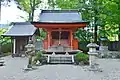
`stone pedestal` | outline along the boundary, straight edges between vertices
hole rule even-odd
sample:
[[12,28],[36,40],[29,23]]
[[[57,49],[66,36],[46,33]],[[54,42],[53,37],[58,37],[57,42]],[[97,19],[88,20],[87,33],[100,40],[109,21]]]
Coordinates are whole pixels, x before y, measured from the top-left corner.
[[96,64],[96,56],[98,53],[97,52],[93,54],[94,53],[88,52],[89,56],[89,64],[90,66]]

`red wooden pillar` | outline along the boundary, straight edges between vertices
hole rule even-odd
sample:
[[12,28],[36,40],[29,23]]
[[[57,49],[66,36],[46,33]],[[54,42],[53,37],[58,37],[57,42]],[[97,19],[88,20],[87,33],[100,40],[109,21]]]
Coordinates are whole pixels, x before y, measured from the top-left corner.
[[76,50],[78,49],[78,41],[79,40],[75,39],[73,41],[73,49]]
[[73,38],[72,29],[70,32],[70,46],[72,50],[73,48],[73,44],[72,46],[73,42]]
[[44,45],[44,49],[48,49],[48,42],[46,38],[44,41],[43,47]]
[[48,43],[48,49],[50,46],[50,32],[49,30],[47,35]]

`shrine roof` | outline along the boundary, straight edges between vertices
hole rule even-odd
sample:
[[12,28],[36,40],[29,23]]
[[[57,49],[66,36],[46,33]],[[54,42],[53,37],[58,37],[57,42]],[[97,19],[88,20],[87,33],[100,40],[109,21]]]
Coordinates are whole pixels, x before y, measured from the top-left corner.
[[37,22],[46,23],[78,23],[81,22],[79,23],[84,22],[82,19],[81,13],[78,12],[78,10],[42,10],[40,14],[40,20]]
[[5,36],[32,36],[35,32],[37,28],[33,27],[35,26],[33,25],[29,22],[16,22],[14,23],[13,24],[13,25],[7,32],[2,35]]

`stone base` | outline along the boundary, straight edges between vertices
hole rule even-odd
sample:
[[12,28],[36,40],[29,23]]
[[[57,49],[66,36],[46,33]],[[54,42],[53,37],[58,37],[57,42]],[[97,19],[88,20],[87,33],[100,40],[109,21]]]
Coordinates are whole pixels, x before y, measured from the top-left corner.
[[98,64],[93,64],[95,65],[91,65],[88,70],[91,71],[103,72],[103,71],[99,66]]
[[32,68],[34,67],[30,68],[27,67],[23,69],[25,72],[35,70],[38,68]]

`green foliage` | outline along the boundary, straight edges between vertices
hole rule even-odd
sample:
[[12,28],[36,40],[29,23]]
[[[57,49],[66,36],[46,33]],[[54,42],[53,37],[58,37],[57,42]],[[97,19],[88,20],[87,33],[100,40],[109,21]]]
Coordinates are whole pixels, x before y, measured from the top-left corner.
[[[114,33],[115,35],[119,35],[119,41],[120,39],[120,14],[119,16],[120,10],[120,0],[47,0],[49,1],[49,5],[53,7],[54,9],[56,5],[58,8],[65,9],[78,9],[82,14],[83,20],[87,20],[90,21],[90,25],[89,26],[94,28],[91,28],[95,30],[93,30],[94,32],[94,37],[97,42],[97,38],[105,36],[109,37],[113,37]],[[87,40],[84,37],[85,41]],[[80,31],[79,31],[80,33],[82,32]],[[117,27],[115,26],[118,25]],[[109,24],[109,28],[108,26]]]
[[35,55],[34,57],[35,57],[33,61],[34,65],[38,60],[39,62],[42,56],[42,52],[38,51]]
[[35,57],[33,61],[33,64],[36,64],[38,60],[41,64],[45,64],[47,61],[46,57],[45,57],[41,54],[44,52],[38,51],[34,57]]
[[15,0],[18,5],[18,7],[19,9],[24,11],[27,12],[29,17],[28,16],[28,21],[33,21],[34,16],[34,12],[37,7],[38,9],[40,2],[41,4],[41,0]]
[[43,29],[39,29],[40,33],[40,37],[42,41],[43,40],[45,39],[47,34]]
[[1,52],[6,53],[11,52],[12,43],[11,45],[11,43],[7,43],[1,46]]
[[78,45],[80,50],[85,51],[83,52],[88,52],[89,48],[88,50],[88,47],[86,47],[90,42],[83,41],[79,41]]
[[[116,25],[115,26],[111,26],[115,28],[117,24],[118,25],[117,30],[115,33],[119,36],[118,37],[120,42],[120,32],[119,34],[120,30],[120,14],[119,16],[120,10],[120,0],[106,0],[105,4],[104,2],[104,8],[106,16],[107,14],[106,20],[108,24]],[[114,29],[113,28],[113,30],[114,30]]]
[[0,28],[0,52],[7,53],[7,52],[11,52],[11,41],[10,37],[4,37],[1,35],[7,31],[8,30],[4,28]]
[[102,3],[103,4],[102,0],[54,0],[56,1],[52,0],[49,0],[49,4],[51,2],[50,6],[51,4],[54,5],[51,3],[55,3],[53,4],[55,5],[59,8],[64,9],[78,9],[82,14],[83,20],[87,20],[90,21],[90,25],[88,26],[93,27],[94,27],[94,31],[95,41],[97,41],[97,31],[98,27],[102,22],[100,16],[99,15],[102,11],[103,7]]
[[39,30],[39,34],[41,35],[37,36],[36,35],[36,39],[44,40],[46,37],[47,33],[41,28]]
[[80,28],[80,29],[77,30],[75,34],[74,34],[76,38],[80,41],[84,41],[89,42],[91,39],[93,35],[92,33],[86,30]]
[[100,28],[98,32],[98,38],[103,37],[108,37],[109,40],[114,41],[115,41],[116,37],[115,39],[115,35],[117,35],[119,30],[118,29],[118,25],[113,24],[115,25],[111,24],[112,25],[109,24],[105,25],[105,26]]
[[89,62],[88,63],[89,59],[89,56],[87,54],[80,52],[78,52],[75,56],[75,60],[76,62],[80,62],[84,64],[88,64]]

